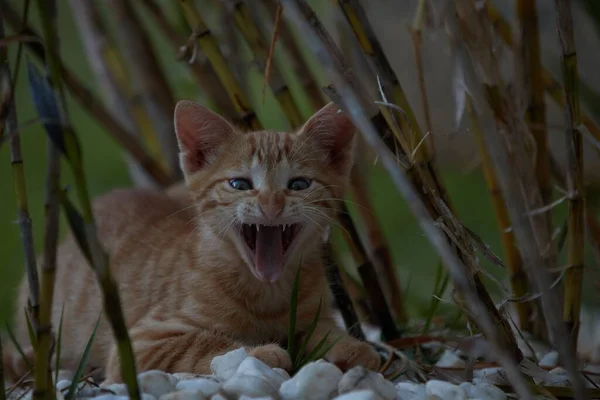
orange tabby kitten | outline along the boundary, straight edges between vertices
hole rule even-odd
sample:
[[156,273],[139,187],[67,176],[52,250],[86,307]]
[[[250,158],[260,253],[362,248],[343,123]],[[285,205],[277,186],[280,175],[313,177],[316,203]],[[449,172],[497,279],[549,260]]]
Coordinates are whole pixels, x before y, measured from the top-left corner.
[[[322,261],[322,243],[349,179],[355,130],[350,119],[332,104],[323,108],[296,133],[265,131],[242,133],[218,115],[190,101],[180,101],[175,110],[175,127],[181,151],[181,165],[189,193],[175,188],[170,194],[140,189],[115,190],[96,200],[94,206],[100,241],[110,257],[112,271],[119,284],[122,301],[139,371],[159,369],[171,372],[209,373],[212,357],[243,346],[254,356],[272,367],[291,368],[290,355],[278,344],[287,338],[291,290],[297,269],[301,268],[298,317],[299,330],[308,327],[323,295],[323,310],[311,348],[331,329],[331,340],[343,336],[325,357],[345,369],[360,364],[372,369],[379,367],[380,357],[370,346],[351,337],[336,327],[326,300],[329,293]],[[69,236],[59,248],[52,324],[57,328],[64,303],[62,368],[74,370],[102,308],[101,295],[94,276],[73,237]],[[120,380],[120,368],[111,329],[105,316],[101,321],[88,363],[89,368],[102,368],[108,382]],[[5,361],[6,371],[14,377],[26,372],[20,358],[11,353]],[[17,312],[18,338],[27,338],[23,312]],[[24,280],[20,293],[17,310],[23,310],[27,296],[27,284]]]

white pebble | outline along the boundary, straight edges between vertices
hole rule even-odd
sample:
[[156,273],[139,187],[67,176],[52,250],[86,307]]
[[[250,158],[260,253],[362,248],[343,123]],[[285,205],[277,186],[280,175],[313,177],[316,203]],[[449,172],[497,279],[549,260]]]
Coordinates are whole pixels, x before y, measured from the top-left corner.
[[216,378],[212,379],[202,378],[198,378],[196,379],[181,381],[176,385],[176,389],[179,390],[195,391],[200,393],[204,396],[209,397],[218,392],[221,386],[220,381]]
[[425,387],[425,385],[407,381],[405,382],[400,382],[396,384],[396,388],[397,398],[404,400],[423,400],[427,398]]
[[290,379],[290,376],[288,372],[283,369],[279,368],[273,368],[273,371],[277,372],[279,374],[286,380]]
[[193,379],[200,377],[202,376],[200,375],[199,375],[191,373],[183,373],[179,372],[181,373],[174,373],[171,375],[177,379],[177,380],[181,381]]
[[551,351],[544,355],[541,359],[538,364],[540,367],[553,368],[557,366],[558,365],[559,357],[559,353],[556,351]]
[[141,400],[155,400],[158,398],[150,394],[146,393],[142,393],[141,396]]
[[128,394],[127,385],[123,383],[115,383],[102,388],[105,390],[107,390],[112,392],[116,395],[126,395]]
[[261,397],[250,397],[245,395],[241,395],[238,400],[274,400],[273,397],[269,396]]
[[283,400],[296,400],[308,398],[315,400],[325,400],[330,398],[336,394],[338,384],[342,376],[342,372],[334,365],[319,359],[318,361],[308,363],[301,368],[292,379],[285,381],[281,386],[279,392]]
[[194,390],[177,390],[179,391],[172,392],[164,395],[159,398],[159,400],[205,400],[209,398],[198,391]]
[[112,395],[108,394],[109,395],[103,395],[93,398],[96,400],[127,400],[130,398],[127,396]]
[[466,396],[464,390],[460,387],[456,385],[452,384],[448,382],[437,380],[431,380],[426,383],[425,387],[426,393],[431,400],[465,400]]
[[465,362],[453,351],[446,349],[441,357],[435,365],[438,367],[447,368],[462,368],[465,366]]
[[230,378],[234,375],[237,370],[239,366],[248,356],[246,349],[242,347],[235,350],[233,350],[223,355],[214,357],[210,365],[212,372],[220,378],[226,380]]
[[361,366],[357,366],[346,372],[341,379],[338,385],[338,392],[341,394],[347,393],[359,390],[372,390],[376,395],[384,400],[394,400],[396,397],[396,389],[394,384],[384,378],[381,374],[368,370]]
[[175,385],[177,384],[177,380],[171,375],[162,371],[156,370],[150,370],[140,373],[138,376],[138,380],[140,387],[140,391],[156,397],[159,397],[165,394],[175,391]]
[[227,398],[220,394],[216,394],[214,395],[209,399],[212,400],[228,400]]
[[69,380],[61,380],[56,383],[56,389],[59,391],[67,390],[71,385],[71,381]]
[[226,381],[222,388],[225,393],[231,395],[240,395],[244,394],[248,396],[260,397],[269,396],[277,396],[278,390],[281,385],[284,381],[283,377],[261,361],[253,357],[247,357],[239,366],[234,375]]
[[475,385],[468,382],[464,382],[459,385],[464,391],[469,398],[481,399],[492,400],[506,400],[507,398],[506,394],[499,388],[495,386],[485,382],[481,382]]
[[334,400],[382,400],[382,397],[378,396],[374,391],[370,390],[358,390],[352,392],[341,395],[334,398]]

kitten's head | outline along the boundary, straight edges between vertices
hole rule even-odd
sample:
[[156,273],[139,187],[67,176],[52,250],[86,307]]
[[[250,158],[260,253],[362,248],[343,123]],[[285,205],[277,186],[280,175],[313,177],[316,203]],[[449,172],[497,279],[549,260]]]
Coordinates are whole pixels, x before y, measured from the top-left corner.
[[193,197],[199,206],[199,221],[219,238],[232,241],[255,277],[264,282],[273,283],[279,278],[287,265],[294,261],[304,252],[319,251],[315,246],[321,242],[335,216],[347,184],[352,163],[352,151],[355,128],[348,116],[331,103],[318,112],[295,133],[265,131],[242,133],[224,119],[206,108],[189,101],[180,101],[175,110],[175,126],[181,152],[180,157],[181,167]]

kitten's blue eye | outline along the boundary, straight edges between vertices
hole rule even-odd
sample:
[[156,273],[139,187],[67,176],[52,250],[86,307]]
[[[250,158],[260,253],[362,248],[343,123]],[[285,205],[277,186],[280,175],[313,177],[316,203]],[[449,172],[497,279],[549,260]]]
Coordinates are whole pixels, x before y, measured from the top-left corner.
[[297,178],[290,180],[288,183],[288,189],[296,191],[299,191],[307,189],[310,186],[311,182],[310,180],[303,178]]
[[253,188],[252,184],[249,180],[240,178],[236,178],[238,179],[233,179],[229,181],[230,186],[237,190],[244,190],[242,191],[250,190]]

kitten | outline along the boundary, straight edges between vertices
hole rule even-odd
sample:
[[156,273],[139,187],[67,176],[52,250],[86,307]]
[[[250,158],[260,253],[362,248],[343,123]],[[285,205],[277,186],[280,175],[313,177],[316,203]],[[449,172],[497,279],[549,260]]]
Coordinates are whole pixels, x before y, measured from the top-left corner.
[[[290,298],[296,272],[300,267],[298,330],[308,328],[323,296],[321,319],[307,352],[331,329],[330,340],[341,338],[325,357],[345,370],[359,364],[374,370],[380,363],[379,355],[367,344],[351,337],[335,325],[327,297],[329,293],[322,261],[323,236],[332,221],[349,180],[355,129],[349,117],[329,103],[295,133],[264,131],[242,133],[215,113],[190,101],[180,101],[175,110],[175,128],[181,151],[180,159],[187,189],[175,188],[170,194],[140,189],[119,189],[102,196],[93,203],[100,240],[110,258],[112,271],[119,284],[121,298],[139,372],[154,369],[176,372],[210,373],[210,362],[214,356],[244,346],[250,354],[272,367],[291,368],[291,357],[279,344],[287,339]],[[64,303],[63,342],[61,360],[62,368],[74,370],[102,309],[102,298],[95,278],[73,237],[69,236],[59,247],[52,323],[57,328]],[[88,362],[88,369],[101,368],[108,382],[120,381],[120,367],[111,329],[105,315],[101,320]],[[25,373],[24,364],[12,351],[5,363],[6,372],[15,377]],[[18,338],[27,338],[23,313],[18,311],[16,327]],[[23,280],[16,310],[22,311],[27,298],[27,282]]]

